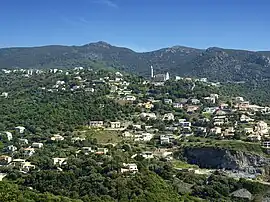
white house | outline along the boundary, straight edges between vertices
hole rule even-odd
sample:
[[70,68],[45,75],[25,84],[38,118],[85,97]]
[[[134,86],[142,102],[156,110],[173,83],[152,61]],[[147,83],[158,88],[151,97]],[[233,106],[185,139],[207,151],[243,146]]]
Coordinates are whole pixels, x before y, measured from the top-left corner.
[[142,118],[147,118],[148,120],[151,119],[156,119],[157,118],[155,113],[141,113],[140,116]]
[[211,103],[215,103],[216,101],[217,100],[213,97],[206,97],[203,99],[207,102]]
[[8,97],[8,93],[7,92],[3,92],[1,95],[1,97],[7,98]]
[[219,98],[219,95],[217,94],[210,94],[210,97],[217,99]]
[[144,151],[146,152],[143,152],[142,151],[141,156],[146,159],[150,159],[154,158],[153,153],[148,151]]
[[55,165],[59,165],[60,166],[66,164],[67,162],[66,163],[67,158],[53,158],[53,164]]
[[261,109],[261,112],[264,114],[269,114],[270,112],[270,107],[263,107],[265,108]]
[[173,103],[173,107],[177,109],[183,108],[183,104],[181,103]]
[[130,101],[135,101],[136,99],[136,97],[134,96],[129,95],[125,97],[125,100]]
[[119,77],[123,77],[123,74],[119,72],[116,72],[115,75]]
[[0,165],[5,165],[9,164],[12,160],[12,157],[5,155],[1,155],[0,158]]
[[74,137],[70,140],[72,140],[72,142],[78,141],[82,141],[87,140],[83,137]]
[[168,113],[164,115],[162,120],[164,121],[165,119],[167,121],[174,120],[174,116],[173,113]]
[[103,127],[103,121],[90,121],[89,123],[89,127]]
[[61,85],[65,84],[65,81],[58,81],[57,80],[56,85]]
[[83,79],[79,76],[75,76],[77,77],[74,77],[74,79],[81,80]]
[[228,122],[228,118],[225,116],[216,116],[212,119],[214,120],[214,124],[215,126],[219,126],[224,124]]
[[151,140],[154,136],[153,134],[149,133],[144,133],[136,135],[135,136],[135,140],[133,141],[145,141],[146,142]]
[[269,148],[270,148],[270,141],[266,141],[262,142],[262,147]]
[[153,137],[154,135],[150,133],[142,133],[142,140],[145,141],[150,141]]
[[51,137],[52,142],[53,141],[60,141],[64,140],[64,137],[58,134],[57,134]]
[[164,99],[164,103],[167,104],[172,104],[173,100],[172,102],[172,99]]
[[106,155],[107,154],[109,150],[106,148],[98,148],[96,152],[96,154],[102,154]]
[[27,139],[18,139],[20,144],[23,145],[28,144],[29,143]]
[[78,71],[85,69],[82,67],[75,67],[74,70],[80,70]]
[[240,102],[244,102],[244,98],[242,97],[238,97],[240,96],[236,97],[233,99],[233,100],[238,103]]
[[132,125],[133,129],[140,130],[142,129],[142,126],[138,124],[134,124]]
[[95,91],[95,89],[93,88],[85,88],[85,92],[89,92],[94,93]]
[[13,159],[12,161],[12,165],[15,166],[21,166],[22,162],[23,163],[27,161],[24,159]]
[[133,137],[133,134],[127,131],[126,130],[123,134],[122,133],[123,137]]
[[206,82],[209,80],[206,78],[200,78],[199,81],[207,83]]
[[191,103],[195,105],[200,104],[200,100],[196,99],[191,99]]
[[183,77],[177,76],[175,76],[175,81],[183,80]]
[[86,155],[90,155],[88,154],[92,153],[96,151],[94,150],[90,147],[82,147],[81,151]]
[[256,131],[262,135],[268,134],[268,127],[267,123],[263,121],[259,121],[256,126],[255,128],[255,132]]
[[216,112],[218,109],[217,107],[208,107],[204,108],[203,112],[206,113],[212,114]]
[[180,124],[179,125],[182,127],[191,127],[191,122],[186,121],[182,121],[178,123]]
[[160,143],[163,144],[169,144],[170,142],[170,138],[168,136],[164,135],[160,135]]
[[234,127],[229,127],[227,128],[226,128],[224,132],[223,131],[222,136],[227,137],[233,137],[235,132]]
[[251,118],[243,114],[242,114],[240,118],[240,122],[252,122],[255,120]]
[[120,82],[124,79],[116,77],[115,80],[115,82]]
[[81,88],[81,86],[76,85],[72,87],[71,90],[72,91],[77,90]]
[[216,117],[217,116],[222,116],[227,115],[227,112],[223,110],[219,109],[215,112]]
[[111,129],[112,128],[121,128],[121,122],[110,122]]
[[225,109],[229,108],[229,104],[226,103],[222,103],[219,105],[220,109]]
[[199,110],[200,106],[196,105],[190,105],[186,107],[186,109],[188,113],[192,113],[198,110]]
[[244,128],[244,132],[247,134],[251,134],[254,133],[254,129],[252,128]]
[[24,148],[23,151],[24,151],[24,155],[29,157],[33,155],[35,153],[35,149],[33,148],[27,147],[29,148]]
[[13,137],[11,132],[7,132],[9,131],[5,132],[7,137],[8,141],[11,141]]
[[21,166],[20,170],[25,172],[29,172],[30,170],[35,169],[35,165],[32,165],[31,162],[23,162],[22,164],[21,162]]
[[20,134],[24,133],[25,129],[25,127],[19,126],[15,127],[15,129],[19,131]]
[[238,109],[243,111],[248,110],[250,105],[249,101],[245,101],[241,102],[237,105]]
[[43,143],[32,143],[32,147],[35,148],[42,148],[43,147]]
[[134,174],[138,172],[138,169],[136,164],[129,164],[123,163],[123,167],[125,168],[121,168],[121,173],[130,172]]
[[153,134],[149,133],[143,133],[139,135],[135,135],[135,137],[138,137],[133,141],[142,141],[147,142],[151,140],[154,136]]
[[12,145],[9,145],[7,148],[7,150],[12,152],[17,151],[17,147]]
[[4,173],[0,173],[0,181],[4,180],[2,179],[8,174]]
[[211,129],[210,132],[216,134],[221,134],[222,133],[222,129],[219,127],[215,127]]

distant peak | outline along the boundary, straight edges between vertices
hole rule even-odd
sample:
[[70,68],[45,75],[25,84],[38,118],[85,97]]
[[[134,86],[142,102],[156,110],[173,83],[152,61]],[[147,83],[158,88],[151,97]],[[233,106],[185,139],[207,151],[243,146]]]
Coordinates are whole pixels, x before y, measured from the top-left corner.
[[96,44],[105,45],[112,46],[108,43],[103,41],[99,41],[97,42],[96,43]]
[[99,42],[90,43],[86,45],[91,46],[91,45],[94,46],[92,45],[97,46],[106,47],[110,47],[112,46],[108,43],[103,41],[97,41]]
[[216,47],[210,47],[206,49],[206,52],[219,51],[224,50],[222,48]]
[[189,53],[199,50],[199,49],[192,48],[178,45],[176,45],[171,47],[163,49],[164,50],[167,52],[176,53],[176,52]]
[[173,49],[179,49],[182,48],[180,49],[184,48],[188,48],[183,46],[177,45],[170,47]]

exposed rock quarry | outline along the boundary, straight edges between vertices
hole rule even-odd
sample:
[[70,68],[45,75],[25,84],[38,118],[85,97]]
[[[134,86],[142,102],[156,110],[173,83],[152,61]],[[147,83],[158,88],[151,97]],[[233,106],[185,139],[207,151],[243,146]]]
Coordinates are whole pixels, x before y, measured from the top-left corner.
[[183,156],[187,159],[188,163],[195,164],[196,164],[203,168],[220,169],[243,169],[248,167],[252,167],[256,168],[261,167],[268,165],[270,165],[270,159],[262,156],[245,152],[239,151],[231,151],[226,149],[214,148],[185,148],[184,151]]

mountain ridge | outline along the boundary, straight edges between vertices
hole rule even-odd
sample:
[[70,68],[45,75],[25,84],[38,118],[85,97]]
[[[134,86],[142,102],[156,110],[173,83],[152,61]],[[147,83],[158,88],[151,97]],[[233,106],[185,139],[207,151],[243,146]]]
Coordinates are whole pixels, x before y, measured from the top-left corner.
[[250,51],[244,50],[226,49],[218,47],[210,47],[206,49],[200,49],[178,45],[147,52],[135,52],[134,50],[124,47],[117,47],[103,41],[90,43],[80,46],[51,45],[36,47],[22,47],[0,48],[0,68],[62,68],[80,65],[85,66],[95,63],[102,63],[106,66],[112,67],[124,71],[138,74],[142,76],[149,77],[150,73],[149,69],[152,64],[156,73],[163,73],[169,71],[172,75],[202,77],[206,77],[213,80],[226,81],[253,80],[261,80],[270,78],[270,51]]

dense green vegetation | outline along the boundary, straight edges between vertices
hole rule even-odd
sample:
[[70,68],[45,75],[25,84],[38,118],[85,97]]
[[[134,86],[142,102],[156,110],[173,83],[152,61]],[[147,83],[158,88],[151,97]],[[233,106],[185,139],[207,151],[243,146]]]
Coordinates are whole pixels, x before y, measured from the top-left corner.
[[56,196],[52,194],[48,193],[41,194],[31,190],[32,189],[19,187],[18,185],[11,183],[5,181],[0,183],[0,195],[1,201],[6,202],[55,202],[83,202],[80,200],[76,200],[61,196]]
[[155,68],[155,73],[163,73],[167,71],[174,75],[201,77],[206,77],[213,80],[224,81],[243,81],[269,79],[269,62],[268,60],[269,52],[256,52],[237,50],[231,50],[219,48],[210,48],[203,50],[179,46],[176,46],[146,53],[137,53],[129,49],[112,46],[104,42],[87,44],[83,46],[50,46],[30,48],[8,48],[0,50],[0,68],[12,68],[16,67],[23,68],[70,68],[76,66],[86,66],[90,65],[98,67],[111,66],[121,70],[146,76],[150,76],[149,68],[152,64]]
[[[4,130],[11,129],[20,125],[26,126],[27,130],[34,134],[39,133],[55,133],[58,131],[71,131],[77,126],[87,125],[90,120],[108,120],[113,121],[125,118],[133,109],[128,106],[122,106],[110,99],[106,97],[109,88],[105,85],[95,85],[95,92],[86,92],[83,90],[70,91],[69,89],[81,82],[73,79],[70,76],[61,74],[57,75],[51,74],[50,76],[41,74],[42,75],[36,75],[34,79],[23,78],[21,75],[10,75],[0,74],[0,92],[9,92],[10,99],[5,99],[4,97],[0,97],[1,106],[0,109],[0,130]],[[92,80],[97,79],[107,74],[101,72],[97,75],[90,71],[88,75],[84,75],[88,80],[84,83],[89,87],[93,87]],[[58,80],[62,80],[66,82],[67,90],[63,91],[48,92]],[[40,88],[45,86],[45,90]]]
[[[174,169],[175,165],[174,163],[159,161],[154,159],[150,160],[138,158],[133,160],[139,167],[140,172],[134,175],[122,174],[119,171],[121,164],[127,160],[128,154],[136,152],[136,148],[132,147],[127,151],[123,152],[120,147],[116,147],[111,150],[111,157],[91,155],[87,156],[79,154],[75,159],[75,155],[69,159],[66,165],[61,165],[62,171],[57,172],[50,157],[51,151],[61,151],[60,156],[70,155],[70,151],[61,149],[64,143],[59,143],[58,147],[47,147],[36,157],[32,157],[32,162],[39,166],[42,170],[37,169],[26,175],[11,169],[6,182],[0,184],[0,194],[5,196],[4,201],[11,201],[10,197],[16,196],[17,201],[21,201],[28,199],[34,201],[39,201],[38,196],[41,200],[56,201],[75,201],[80,199],[85,202],[92,201],[177,201],[216,201],[240,201],[231,199],[230,193],[241,188],[248,189],[255,197],[255,201],[263,196],[269,191],[269,186],[242,179],[238,181],[221,175],[217,172],[210,176],[193,174],[192,172],[178,171]],[[96,143],[90,142],[83,146],[92,146]],[[35,192],[26,187],[32,187]],[[18,185],[12,184],[12,181],[17,183]],[[182,163],[182,168],[186,168]]]
[[220,89],[221,93],[228,96],[236,96],[240,95],[244,97],[245,99],[257,104],[265,104],[269,105],[270,104],[269,99],[269,94],[270,82],[267,80],[263,81],[250,81],[245,83],[235,84],[228,84],[230,83],[223,85]]
[[[56,195],[65,196],[75,199],[80,199],[84,201],[160,201],[180,201],[180,197],[170,184],[163,179],[171,179],[172,177],[172,168],[168,167],[169,164],[156,161],[138,161],[140,172],[134,175],[125,174],[121,174],[120,170],[122,163],[128,160],[128,153],[121,151],[121,147],[112,148],[111,152],[111,156],[98,156],[94,154],[87,156],[80,154],[75,157],[75,152],[72,148],[77,143],[66,145],[69,142],[61,142],[61,143],[44,148],[38,155],[31,157],[31,162],[34,162],[41,170],[37,169],[32,171],[30,175],[25,175],[15,170],[10,170],[7,179],[17,182],[21,187],[30,187],[42,193],[51,193]],[[61,157],[71,156],[66,165],[61,165],[62,171],[57,172],[51,158],[53,151],[57,151],[55,154]],[[93,147],[98,146],[92,141],[83,142],[83,146],[89,146]],[[151,170],[153,171],[148,171],[148,165]],[[131,150],[128,152],[135,152]]]
[[[208,103],[204,98],[214,93],[220,94],[224,102],[230,103],[230,96],[241,96],[241,89],[236,88],[230,92],[226,87],[215,87],[208,83],[191,80],[166,81],[164,85],[157,87],[150,83],[145,83],[142,77],[124,75],[120,78],[131,83],[128,87],[115,81],[116,72],[104,70],[98,71],[88,70],[77,71],[73,69],[66,72],[51,72],[41,73],[30,76],[20,72],[14,72],[10,74],[0,73],[0,93],[5,92],[9,95],[0,97],[0,126],[1,140],[0,144],[1,154],[12,156],[13,159],[24,159],[36,167],[25,171],[16,163],[0,167],[0,172],[7,174],[0,184],[0,201],[60,201],[67,202],[71,201],[84,202],[118,201],[122,202],[131,201],[135,202],[146,201],[168,202],[187,201],[241,201],[232,198],[230,194],[243,187],[253,194],[254,201],[259,200],[270,190],[269,186],[255,181],[241,180],[229,178],[218,172],[197,175],[194,171],[203,171],[197,166],[186,163],[184,157],[180,158],[181,148],[208,147],[219,148],[232,151],[242,151],[261,155],[265,155],[259,143],[246,142],[247,138],[241,132],[244,126],[239,126],[238,137],[224,140],[220,137],[197,132],[197,127],[204,127],[208,129],[214,127],[212,120],[215,115],[201,113],[207,107],[216,107],[222,102]],[[149,141],[136,141],[132,138],[123,138],[123,133],[127,131],[139,135],[143,133],[153,133],[153,138]],[[171,128],[178,125],[179,119],[185,119],[191,122],[192,137],[182,137],[182,127]],[[161,144],[159,134],[168,134],[178,138],[167,144]],[[224,128],[231,126],[239,119],[240,113],[228,110],[232,120]],[[165,103],[165,99],[172,99],[172,102],[181,102],[186,103],[184,108],[174,108],[172,104]],[[34,149],[35,153],[29,156],[26,151],[30,150],[33,142],[43,143],[43,147]],[[151,112],[157,114],[157,119],[146,119],[139,116],[143,112]],[[104,121],[105,126],[89,128],[87,123],[91,121]],[[111,121],[120,121],[126,125],[116,129],[109,126]],[[136,100],[127,102],[125,91],[133,90],[131,96],[136,96]],[[138,166],[136,172],[125,171],[127,163]],[[172,159],[158,152],[163,149],[169,153],[179,154],[178,158],[173,159],[173,154],[169,155]],[[173,113],[175,120],[163,120],[164,113]],[[142,157],[144,153],[149,151],[158,153],[153,158]],[[198,105],[197,112],[187,112],[187,106]],[[139,104],[148,102],[154,100],[152,108],[146,108]],[[258,120],[265,119],[269,116],[257,113],[253,117]],[[15,126],[22,126],[26,128],[25,132],[19,134]],[[61,165],[54,162],[54,158],[66,158]],[[51,136],[56,134],[62,136],[63,140],[52,140]],[[6,131],[12,132],[13,136],[12,141],[7,139]],[[111,92],[112,87],[123,88],[120,92]],[[12,145],[18,149],[11,151],[6,148]],[[107,153],[99,153],[99,149],[108,149]],[[200,101],[196,104],[192,103],[193,98]],[[140,125],[141,129],[135,129],[135,124]],[[27,143],[23,142],[21,138],[27,139]],[[205,118],[209,118],[209,122],[204,122]]]

